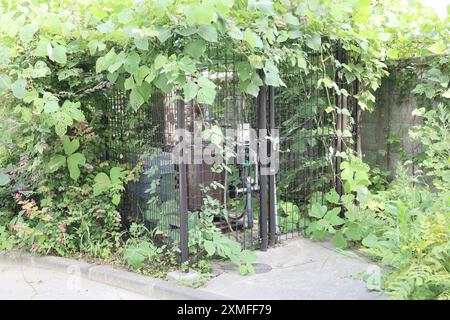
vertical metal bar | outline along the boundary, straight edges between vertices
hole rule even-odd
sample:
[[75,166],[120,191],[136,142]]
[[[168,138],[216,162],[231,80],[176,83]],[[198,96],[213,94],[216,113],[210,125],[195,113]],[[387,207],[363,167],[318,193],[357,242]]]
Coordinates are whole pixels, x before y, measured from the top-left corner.
[[[336,191],[339,195],[343,195],[343,188],[342,183],[339,177],[340,171],[341,157],[335,155],[335,179]],[[338,111],[336,121],[336,133],[338,132],[342,133],[343,129],[343,116],[341,112]],[[336,58],[340,63],[344,63],[343,58],[342,52],[342,48],[340,43],[338,43],[337,46]],[[342,152],[342,137],[336,135],[336,152]],[[343,95],[336,95],[336,105],[339,109],[343,109]],[[336,71],[335,78],[335,82],[338,83],[338,87],[341,83],[338,75],[338,71]]]
[[[275,199],[276,195],[275,182],[275,173],[271,173],[269,177],[269,239],[269,244],[273,246],[276,242],[276,204]],[[275,128],[275,109],[274,105],[275,95],[275,89],[273,86],[269,86],[269,126],[270,134],[271,138],[274,138],[273,131]],[[269,147],[271,157],[274,150],[274,141],[270,139]]]
[[[267,184],[266,175],[262,174],[261,173],[264,166],[258,160],[259,172],[259,178],[260,188],[259,192],[260,206],[260,213],[259,220],[260,228],[261,248],[260,246],[261,251],[267,251],[268,245],[268,230],[267,207]],[[260,130],[267,130],[266,107],[266,86],[263,84],[259,89],[258,100],[257,98],[258,118],[258,136],[259,144],[263,143],[267,143],[265,137],[261,135]],[[261,69],[258,72],[264,83],[264,74]]]
[[[356,138],[355,136],[356,144],[356,152],[358,157],[362,158],[362,154],[361,135],[361,130],[362,116],[361,109],[356,99],[354,99],[354,108],[356,109],[355,124],[355,130]],[[355,87],[354,91],[355,90],[354,94],[357,94],[359,90],[359,82],[356,82],[354,87]]]
[[[186,164],[182,160],[179,166],[179,199],[180,229],[180,241],[181,259],[181,263],[186,263],[189,259],[188,236],[188,215],[187,192],[187,185]],[[181,99],[177,99],[177,123],[178,129],[185,129],[185,120],[184,103]],[[183,150],[180,155],[183,160],[183,152]],[[181,93],[176,93],[179,95]]]

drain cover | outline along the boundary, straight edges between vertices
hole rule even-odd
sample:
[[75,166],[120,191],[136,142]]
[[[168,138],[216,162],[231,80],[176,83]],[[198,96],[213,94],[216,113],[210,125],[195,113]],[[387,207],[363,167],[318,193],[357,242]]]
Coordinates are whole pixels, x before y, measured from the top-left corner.
[[252,264],[254,268],[256,274],[266,273],[272,270],[272,267],[270,265],[262,263],[254,263]]

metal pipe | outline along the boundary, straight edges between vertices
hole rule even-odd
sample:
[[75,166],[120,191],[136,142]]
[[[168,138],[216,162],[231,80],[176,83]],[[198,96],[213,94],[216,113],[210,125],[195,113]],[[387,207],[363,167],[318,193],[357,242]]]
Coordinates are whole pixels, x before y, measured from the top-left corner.
[[[357,101],[355,99],[356,117],[355,115],[356,143],[356,152],[358,157],[362,158],[362,153],[361,136],[361,132],[362,114],[361,109]],[[357,94],[359,91],[359,82],[358,80],[355,84],[355,90],[354,94]]]
[[[344,129],[344,121],[343,117],[342,112],[338,112],[336,119],[336,133],[340,132],[339,136],[336,134],[336,152],[342,152],[343,148],[342,133]],[[340,166],[343,159],[339,156],[335,156],[335,166],[334,170],[335,180],[335,185],[336,191],[339,195],[343,195],[343,189],[342,182],[340,179]],[[341,43],[338,43],[336,55],[337,60],[341,63],[346,63],[342,60],[344,59],[342,51]],[[344,106],[343,99],[343,95],[335,95],[336,99],[336,105],[341,111]],[[336,71],[335,76],[335,81],[339,87],[342,87],[341,81],[338,75],[338,71]]]
[[[189,259],[188,236],[188,223],[187,184],[187,178],[186,165],[183,160],[179,163],[179,198],[180,230],[180,241],[181,259],[181,263],[186,263]],[[185,120],[184,103],[181,99],[177,99],[177,125],[178,129],[185,129]],[[183,158],[183,149],[179,152],[182,160]],[[179,92],[178,95],[182,95]],[[180,143],[182,138],[180,137]],[[188,269],[185,270],[188,272]]]
[[[267,184],[266,175],[261,174],[263,165],[260,158],[258,163],[259,171],[259,180],[260,190],[259,194],[260,204],[260,213],[259,220],[261,245],[260,250],[263,251],[267,251],[268,245],[268,228],[267,205]],[[263,84],[259,89],[257,100],[258,132],[259,148],[263,143],[267,143],[265,136],[261,136],[260,130],[267,130],[266,107],[266,86]],[[258,70],[259,75],[264,83],[264,74],[262,70]]]
[[249,177],[248,176],[245,182],[245,183],[247,191],[247,204],[248,224],[248,228],[251,229],[253,228],[254,218],[253,214],[252,199],[252,187],[251,182]]
[[[269,234],[269,244],[273,246],[276,242],[276,202],[275,195],[276,197],[275,180],[275,173],[271,172],[269,176]],[[273,86],[269,86],[269,124],[270,136],[274,139],[273,133],[274,128],[275,130],[275,109],[274,105],[275,93],[275,89]],[[272,152],[274,151],[274,144],[273,139],[271,139],[269,143],[270,156],[272,156]]]

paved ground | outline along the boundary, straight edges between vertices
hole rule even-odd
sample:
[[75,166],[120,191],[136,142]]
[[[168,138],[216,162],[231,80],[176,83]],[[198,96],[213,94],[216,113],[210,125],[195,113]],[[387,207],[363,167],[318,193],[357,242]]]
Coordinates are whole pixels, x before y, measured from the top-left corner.
[[266,252],[257,251],[258,262],[270,265],[273,269],[266,273],[244,276],[240,275],[226,264],[222,264],[220,267],[224,273],[210,281],[204,290],[239,299],[362,299],[384,299],[383,295],[377,292],[370,292],[363,281],[359,279],[358,273],[367,271],[379,271],[378,267],[373,265],[351,252],[341,253],[335,251],[332,245],[315,242],[307,239],[301,238],[287,241],[283,246],[270,249]]
[[38,300],[43,299],[69,299],[73,300],[84,299],[94,299],[105,300],[114,299],[123,300],[127,299],[141,300],[150,298],[129,291],[81,278],[71,274],[18,265],[4,265],[0,264],[0,300],[13,299],[34,299]]
[[[254,299],[258,300],[271,299],[384,299],[383,295],[376,292],[370,292],[358,274],[368,271],[379,272],[378,267],[349,251],[345,252],[337,252],[331,244],[314,242],[307,239],[300,238],[293,240],[289,240],[279,247],[270,249],[266,252],[256,251],[259,263],[268,265],[273,269],[269,272],[246,276],[239,275],[235,267],[225,262],[217,266],[221,274],[212,280],[202,289],[207,294],[212,293],[236,299]],[[5,265],[0,263],[0,299],[147,299],[149,297],[112,286],[79,277],[76,273],[52,271],[47,269],[37,268],[20,265]],[[130,276],[127,272],[125,277],[120,281],[130,281]],[[139,278],[137,282],[139,286],[143,280]]]

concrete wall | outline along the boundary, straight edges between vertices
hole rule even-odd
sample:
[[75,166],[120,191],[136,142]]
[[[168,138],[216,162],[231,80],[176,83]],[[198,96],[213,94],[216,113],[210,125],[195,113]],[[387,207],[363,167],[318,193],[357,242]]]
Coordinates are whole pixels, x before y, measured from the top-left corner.
[[[394,172],[402,153],[413,155],[420,152],[416,144],[412,144],[409,138],[408,133],[412,126],[420,124],[420,118],[412,116],[412,112],[415,108],[420,107],[412,92],[417,82],[402,78],[402,74],[398,73],[398,69],[394,69],[390,71],[390,76],[384,79],[381,86],[376,93],[376,106],[373,112],[363,112],[362,117],[361,140],[363,158],[366,163],[373,165],[377,165],[386,170]],[[423,66],[416,69],[418,76],[424,67]],[[389,142],[389,138],[395,138],[394,143]]]

